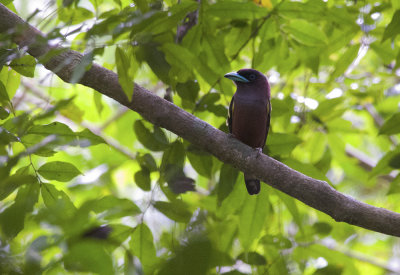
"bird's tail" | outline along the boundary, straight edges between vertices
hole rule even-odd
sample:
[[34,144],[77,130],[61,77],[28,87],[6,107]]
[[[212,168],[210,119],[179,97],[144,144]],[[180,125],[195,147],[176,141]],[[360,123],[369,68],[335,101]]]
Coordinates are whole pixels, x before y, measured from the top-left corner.
[[259,193],[260,191],[260,180],[256,179],[253,175],[245,174],[244,173],[244,177],[247,190],[250,195],[254,195]]

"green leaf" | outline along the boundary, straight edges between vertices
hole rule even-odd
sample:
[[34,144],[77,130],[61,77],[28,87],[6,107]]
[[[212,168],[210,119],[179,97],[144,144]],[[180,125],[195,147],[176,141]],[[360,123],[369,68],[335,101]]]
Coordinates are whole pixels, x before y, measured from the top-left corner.
[[261,239],[261,243],[262,243],[268,246],[273,246],[279,249],[287,249],[292,247],[292,243],[287,237],[283,236],[280,234],[276,235],[266,235]]
[[314,230],[320,235],[326,236],[329,235],[332,230],[332,226],[330,224],[323,222],[317,222],[313,224],[313,226]]
[[266,265],[267,263],[265,257],[260,254],[256,252],[245,252],[247,253],[242,253],[236,258],[250,265]]
[[130,65],[129,58],[125,51],[119,47],[117,47],[115,53],[115,58],[117,69],[119,82],[123,90],[128,97],[129,100],[131,100],[133,95],[134,85],[133,80],[135,79],[129,75]]
[[[219,261],[218,256],[213,249],[212,244],[209,240],[202,236],[199,237],[190,239],[183,245],[175,250],[175,255],[165,262],[160,271],[158,275],[167,275],[171,274],[180,275],[187,275],[185,274],[195,275],[210,274],[209,270],[215,261],[216,265],[224,266],[225,265],[229,265],[232,263],[224,264]],[[193,259],[197,259],[194,262]]]
[[78,24],[82,22],[91,18],[93,18],[94,14],[90,11],[84,8],[80,7],[73,7],[69,8],[59,8],[58,11],[58,19],[69,24],[74,25]]
[[54,122],[46,125],[35,125],[30,128],[27,132],[27,134],[33,134],[45,136],[53,135],[53,134],[63,138],[65,142],[69,142],[75,139],[75,133],[66,125],[62,123],[58,122]]
[[252,2],[247,2],[225,1],[219,1],[214,4],[209,6],[206,11],[206,16],[213,16],[221,18],[226,20],[239,19],[254,19],[259,18],[266,15],[268,11],[266,8],[260,7],[256,5]]
[[11,101],[10,100],[10,99],[8,94],[6,88],[2,82],[0,80],[0,102],[1,104],[5,104]]
[[29,185],[37,183],[37,179],[34,176],[30,175],[16,175],[16,174],[0,181],[0,200],[2,200],[6,198],[14,191],[21,186],[27,184]]
[[370,48],[380,57],[385,64],[388,64],[392,62],[392,61],[396,59],[396,51],[394,51],[398,48],[393,48],[391,42],[388,40],[380,44],[378,41],[374,41],[376,42],[370,44]]
[[270,205],[269,200],[269,196],[266,188],[261,188],[261,192],[256,196],[248,196],[243,206],[240,214],[239,227],[239,239],[244,250],[248,251],[252,244],[256,239],[260,237],[259,235],[262,230],[265,221],[269,214]]
[[146,224],[140,223],[135,229],[131,237],[129,244],[132,254],[138,257],[141,263],[146,274],[151,274],[155,267],[157,260],[156,252],[155,247],[153,241],[153,237],[152,233]]
[[356,58],[359,51],[360,45],[358,44],[354,44],[349,47],[346,51],[339,59],[334,67],[335,68],[331,75],[330,74],[330,79],[331,81],[340,76],[346,71],[349,66],[355,59]]
[[96,107],[96,109],[98,113],[99,116],[101,116],[101,114],[104,108],[104,105],[102,101],[102,94],[96,91],[94,91],[93,94],[93,101]]
[[399,33],[400,35],[400,10],[397,10],[394,14],[390,23],[387,25],[383,34],[382,41],[383,43],[386,39],[390,38],[395,39],[395,38]]
[[93,53],[93,51],[87,52],[89,53],[84,54],[80,61],[81,62],[74,67],[70,81],[70,83],[74,84],[79,82],[87,71],[91,68],[94,56]]
[[33,57],[29,55],[25,55],[25,56],[13,60],[10,64],[11,67],[16,71],[22,75],[26,76],[27,77],[33,77],[36,65],[36,59]]
[[137,159],[141,167],[145,167],[146,168],[151,172],[157,171],[158,169],[157,164],[152,155],[148,153],[145,153],[147,154],[137,156]]
[[148,129],[145,127],[144,123],[140,120],[136,120],[134,124],[134,128],[136,135],[138,139],[144,146],[150,150],[155,151],[161,151],[166,149],[168,144],[168,141],[165,135],[161,129],[157,128],[156,127],[153,133]]
[[188,80],[187,82],[183,83],[178,83],[176,87],[176,90],[179,96],[183,99],[185,99],[191,102],[195,102],[199,93],[200,89],[199,83],[192,80]]
[[302,222],[295,200],[291,197],[279,191],[275,191],[275,192],[277,195],[283,202],[291,214],[295,222],[301,231],[302,232],[304,233],[303,228]]
[[67,254],[64,256],[63,261],[66,269],[70,271],[89,272],[94,272],[98,274],[102,274],[106,275],[110,274],[114,274],[114,270],[111,255],[106,250],[105,244],[97,240],[85,239],[87,240],[81,240],[70,245]]
[[9,111],[6,109],[0,106],[0,120],[2,120],[6,119],[9,115]]
[[[10,70],[6,67],[2,67],[4,68],[0,71],[0,82],[4,84],[7,95],[8,94],[7,98],[12,99],[20,85],[21,79],[21,75],[14,70]],[[0,83],[0,101],[1,103],[2,93],[2,88]]]
[[325,175],[313,165],[308,163],[303,163],[292,158],[288,158],[290,159],[286,159],[282,160],[282,162],[291,168],[311,177],[329,182],[329,181]]
[[146,168],[144,168],[135,173],[134,178],[136,185],[144,191],[150,191],[151,189],[151,184],[150,173],[148,169]]
[[386,120],[379,130],[379,134],[391,135],[395,134],[400,133],[400,122],[399,124],[400,118],[400,112],[394,114],[387,120]]
[[12,142],[17,142],[19,141],[17,137],[5,129],[1,127],[0,128],[0,145],[8,145]]
[[224,163],[221,168],[220,171],[220,175],[218,187],[217,191],[218,203],[221,204],[224,199],[231,193],[234,187],[237,180],[238,176],[239,173],[237,169],[230,165]]
[[302,142],[300,138],[295,135],[291,134],[277,133],[270,133],[268,136],[266,144],[267,151],[272,155],[282,155],[289,154],[296,146]]
[[158,201],[154,202],[153,206],[159,211],[172,220],[185,223],[189,222],[190,218],[191,218],[192,214],[188,209],[186,205],[186,204],[181,201],[177,200],[173,201],[175,202],[168,202]]
[[39,192],[39,185],[36,180],[19,188],[17,195],[13,204],[9,207],[4,210],[0,215],[0,223],[3,234],[8,238],[13,238],[24,228],[24,224],[25,218],[27,214],[32,212],[34,206],[38,200]]
[[[81,147],[84,147],[91,146],[103,143],[106,144],[106,143],[103,138],[93,133],[88,129],[85,129],[80,132],[76,132],[75,134],[79,139],[79,143]],[[87,142],[88,140],[89,144],[87,144]],[[86,141],[86,142],[82,142],[85,141]]]
[[287,24],[283,26],[283,30],[286,32],[298,42],[307,46],[324,46],[328,44],[328,40],[324,32],[315,25],[304,20],[300,19],[294,19]]
[[49,162],[39,167],[38,172],[41,175],[45,178],[49,180],[58,180],[56,181],[66,182],[81,174],[81,173],[73,164],[65,162],[59,161],[52,161],[54,162]]
[[391,158],[389,162],[389,166],[393,167],[391,168],[399,169],[400,167],[400,153],[397,154]]
[[151,44],[146,44],[140,46],[137,52],[137,57],[138,61],[142,62],[146,62],[150,67],[156,76],[163,82],[167,84],[171,83],[169,76],[169,72],[171,68],[171,66],[166,60],[165,54],[161,51],[155,46]]
[[46,207],[46,211],[45,213],[46,219],[53,223],[64,226],[64,231],[66,228],[70,228],[71,224],[71,219],[75,217],[76,209],[74,205],[71,200],[65,192],[56,189],[54,185],[45,183],[42,183],[41,190],[41,194],[44,203]]
[[141,212],[140,208],[133,202],[131,200],[122,198],[118,198],[112,195],[109,195],[98,199],[85,202],[81,207],[79,211],[83,213],[92,211],[99,214],[101,213],[102,218],[109,220],[140,214]]
[[191,165],[195,170],[197,173],[203,176],[208,178],[211,176],[213,165],[213,161],[212,156],[205,152],[200,152],[193,150],[187,152],[187,156]]
[[165,54],[165,57],[167,61],[171,66],[170,76],[173,75],[176,82],[182,82],[182,83],[186,82],[193,77],[193,71],[195,67],[193,66],[195,57],[187,48],[181,46],[174,43],[167,43],[160,47]]

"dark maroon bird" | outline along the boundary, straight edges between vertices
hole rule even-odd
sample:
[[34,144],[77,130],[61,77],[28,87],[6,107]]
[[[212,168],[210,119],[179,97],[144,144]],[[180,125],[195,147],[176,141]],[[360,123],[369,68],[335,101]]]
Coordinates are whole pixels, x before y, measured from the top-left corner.
[[[256,70],[252,69],[242,69],[237,72],[228,73],[224,76],[234,81],[237,87],[236,92],[232,98],[229,108],[229,113],[227,121],[230,133],[236,138],[248,145],[262,151],[266,141],[269,129],[271,108],[270,97],[270,87],[267,79],[263,74]],[[250,195],[258,194],[260,191],[260,181],[252,175],[245,174],[244,177],[247,190]]]

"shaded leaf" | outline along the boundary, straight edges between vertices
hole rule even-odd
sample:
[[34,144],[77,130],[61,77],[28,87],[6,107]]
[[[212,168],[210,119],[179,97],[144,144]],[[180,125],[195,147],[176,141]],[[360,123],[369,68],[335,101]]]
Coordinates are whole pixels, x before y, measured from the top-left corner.
[[195,185],[195,181],[191,178],[184,176],[179,176],[175,177],[171,178],[173,179],[168,180],[168,185],[171,190],[176,194],[180,194],[185,193],[189,191],[194,191],[196,190]]
[[151,189],[151,184],[150,173],[148,169],[144,167],[144,168],[135,173],[134,178],[136,185],[144,191],[150,191]]
[[93,272],[106,275],[114,273],[113,263],[112,262],[111,255],[106,251],[105,246],[102,242],[95,240],[85,239],[87,240],[81,240],[72,244],[69,248],[67,254],[64,256],[63,261],[66,269],[70,271]]
[[325,236],[329,234],[332,230],[332,226],[330,224],[323,222],[317,222],[313,224],[314,231],[315,230],[318,234]]
[[379,134],[383,134],[390,135],[400,133],[400,122],[399,124],[400,118],[400,112],[398,113],[396,113],[386,120],[379,130]]
[[230,165],[224,163],[221,168],[220,171],[220,175],[217,193],[218,201],[219,204],[231,193],[234,187],[238,177],[239,173],[237,169]]
[[242,253],[236,258],[250,265],[266,265],[267,263],[265,257],[260,254],[256,252],[246,252]]
[[2,200],[6,198],[14,191],[21,186],[27,184],[29,185],[37,183],[37,179],[34,176],[30,175],[18,175],[16,174],[1,180],[0,183],[0,200]]
[[27,214],[32,212],[35,204],[37,203],[39,194],[39,185],[35,177],[35,181],[29,183],[19,188],[17,195],[13,204],[9,207],[4,210],[0,215],[0,223],[3,234],[8,238],[13,238],[24,228],[24,224],[25,218]]
[[154,202],[153,206],[159,211],[169,218],[175,221],[187,223],[190,219],[192,215],[192,214],[188,209],[186,205],[181,201],[177,200],[173,202],[168,202],[158,201]]
[[91,68],[94,56],[93,53],[93,51],[87,52],[89,53],[84,54],[80,61],[80,63],[75,66],[71,76],[70,83],[77,83],[81,80],[85,73],[87,71]]
[[391,22],[387,25],[383,34],[382,41],[383,43],[386,39],[390,38],[394,39],[399,33],[400,35],[400,10],[397,10],[393,15]]
[[136,120],[134,124],[134,129],[137,137],[140,142],[141,143],[147,148],[153,151],[161,151],[166,149],[168,144],[168,140],[163,132],[163,131],[158,128],[155,128],[154,132],[152,132],[147,128],[145,127],[144,123],[140,120]]

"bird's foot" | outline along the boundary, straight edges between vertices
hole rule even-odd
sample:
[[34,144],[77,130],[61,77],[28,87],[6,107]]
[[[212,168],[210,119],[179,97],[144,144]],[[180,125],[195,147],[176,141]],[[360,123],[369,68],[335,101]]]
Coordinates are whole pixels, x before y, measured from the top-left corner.
[[262,152],[263,149],[261,148],[254,148],[257,152],[256,159],[257,159],[261,156]]

